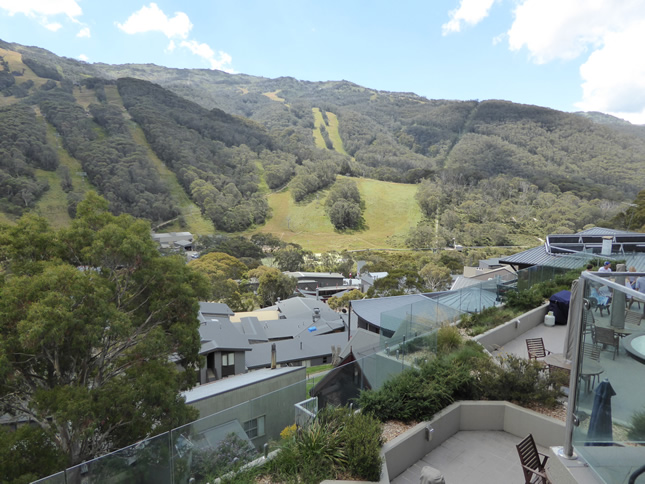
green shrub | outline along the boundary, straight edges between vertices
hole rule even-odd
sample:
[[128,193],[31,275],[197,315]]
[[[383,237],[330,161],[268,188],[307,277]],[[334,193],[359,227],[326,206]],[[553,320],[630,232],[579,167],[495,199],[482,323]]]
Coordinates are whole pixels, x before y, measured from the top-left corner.
[[407,370],[389,380],[378,390],[367,390],[360,393],[357,403],[364,412],[373,414],[378,419],[384,421],[394,419],[407,422],[431,419],[435,413],[457,400],[476,400],[481,399],[510,401],[523,405],[538,403],[550,407],[556,406],[562,394],[560,387],[568,383],[568,377],[556,372],[547,373],[539,363],[512,356],[501,359],[498,364],[485,354],[477,342],[467,341],[458,350],[446,355],[440,356],[422,365],[417,369]]
[[511,291],[507,293],[506,300],[506,307],[514,309],[523,312],[538,307],[543,304],[546,298],[542,296],[541,291],[533,290],[537,285],[530,289],[518,291]]
[[492,359],[480,367],[479,377],[481,397],[490,400],[504,400],[523,405],[538,403],[552,408],[558,404],[558,400],[562,395],[561,386],[568,384],[568,374],[561,372],[547,372],[541,364],[534,360],[528,360],[512,355],[498,357],[498,365]]
[[192,470],[196,478],[210,481],[227,473],[239,470],[242,466],[255,458],[257,453],[247,440],[241,438],[234,433],[230,433],[213,448],[201,449],[193,452]]
[[[506,322],[511,320],[520,314],[526,309],[521,309],[514,306],[509,302],[506,307],[492,307],[483,309],[480,313],[476,313],[462,316],[459,326],[465,330],[469,336],[475,336],[483,333],[490,329],[498,326]],[[508,294],[518,294],[515,291]],[[541,304],[541,298],[539,304]]]
[[379,480],[382,463],[380,453],[382,428],[380,422],[369,414],[350,412],[346,407],[336,408],[330,406],[320,411],[313,422],[297,431],[295,435],[287,439],[277,456],[266,465],[273,482],[318,483],[326,479],[336,479],[348,475],[356,479]]
[[346,468],[351,477],[371,481],[379,481],[382,464],[382,459],[380,455],[382,427],[381,423],[374,417],[364,412],[353,412],[344,407],[335,408],[327,407],[316,416],[322,423],[330,428],[336,428],[340,430],[341,439],[347,461]]
[[462,351],[436,358],[421,365],[419,369],[409,369],[390,379],[378,390],[361,391],[357,403],[363,411],[372,414],[381,421],[393,419],[401,420],[405,422],[426,420],[431,418],[437,412],[457,399],[467,399],[472,397],[476,360],[477,351],[468,346],[462,350],[468,353],[468,358]]
[[437,337],[437,350],[439,354],[446,354],[459,348],[462,343],[462,338],[458,328],[455,326],[443,326],[438,330]]
[[272,480],[279,482],[296,482],[317,484],[322,481],[335,478],[337,468],[345,463],[345,457],[340,438],[340,432],[336,429],[329,428],[316,419],[308,425],[300,429],[293,438],[287,440],[276,457],[267,464]]
[[627,435],[630,441],[642,442],[645,441],[645,411],[638,411],[633,414],[631,418],[631,425],[629,429]]

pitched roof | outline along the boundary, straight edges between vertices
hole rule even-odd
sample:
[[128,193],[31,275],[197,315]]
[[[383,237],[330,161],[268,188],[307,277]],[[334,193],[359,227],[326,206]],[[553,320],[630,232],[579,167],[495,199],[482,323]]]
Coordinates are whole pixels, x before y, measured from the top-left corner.
[[451,291],[458,290],[470,286],[478,284],[484,281],[493,280],[497,280],[506,281],[516,279],[516,273],[507,267],[501,267],[477,274],[471,277],[458,276],[450,288]]
[[276,346],[276,358],[278,364],[287,364],[291,362],[298,362],[331,355],[331,346],[336,346],[343,347],[347,340],[347,333],[334,333],[322,335],[313,335],[306,333],[302,333],[295,338],[290,340],[253,344],[253,351],[245,355],[245,359],[246,365],[249,369],[269,366],[271,363],[271,348],[274,343]]
[[247,338],[238,331],[228,319],[223,317],[215,318],[209,318],[205,317],[200,313],[198,318],[200,322],[199,330],[201,342],[200,354],[204,354],[216,350],[227,350],[250,351],[251,347]]
[[[645,242],[645,234],[599,227],[594,227],[574,234],[560,234],[548,235],[546,244],[500,259],[501,263],[512,265],[531,266],[539,265],[569,269],[575,269],[583,267],[589,260],[597,258],[618,259],[627,259],[627,266],[645,267],[645,255],[639,250]],[[614,239],[612,246],[613,253],[609,256],[600,255],[601,240],[603,236],[610,236]]]
[[497,283],[494,281],[479,281],[479,284],[465,287],[455,291],[448,291],[436,293],[429,293],[427,296],[437,301],[438,305],[436,310],[438,314],[434,317],[438,321],[449,321],[458,318],[459,314],[465,312],[478,312],[485,308],[491,307],[496,304],[497,296]]
[[350,339],[340,353],[341,360],[344,360],[351,352],[358,358],[374,353],[380,349],[380,335],[376,333],[363,329],[358,329],[352,333],[351,339]]
[[301,368],[285,367],[286,368],[266,369],[261,369],[229,377],[198,386],[188,391],[182,392],[182,395],[186,397],[186,403],[192,403],[196,401],[216,395],[226,393],[235,389],[280,376],[295,371],[301,370]]
[[233,316],[235,313],[229,308],[227,304],[223,303],[209,302],[199,302],[200,312],[205,315],[216,315]]
[[330,308],[325,302],[309,298],[299,297],[294,297],[278,302],[276,305],[281,314],[288,318],[307,318],[311,321],[314,314],[314,310],[318,308],[320,315],[320,319],[330,321],[339,319],[339,314]]
[[336,279],[339,278],[343,278],[343,275],[339,273],[325,272],[305,272],[297,271],[295,272],[283,272],[283,274],[293,277],[298,278],[306,278],[319,279],[324,278],[322,279],[332,278]]
[[270,308],[259,309],[255,311],[241,312],[236,313],[230,317],[231,322],[239,322],[245,317],[255,317],[260,320],[265,321],[273,320],[277,320],[280,318],[280,314],[276,307],[274,306]]

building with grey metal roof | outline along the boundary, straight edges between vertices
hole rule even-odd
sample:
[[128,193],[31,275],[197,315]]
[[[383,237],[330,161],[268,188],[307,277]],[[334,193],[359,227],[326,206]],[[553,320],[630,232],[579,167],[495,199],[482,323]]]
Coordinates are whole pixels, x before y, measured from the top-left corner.
[[544,245],[527,250],[501,259],[501,263],[510,265],[517,270],[535,266],[543,266],[557,268],[566,270],[582,268],[592,260],[597,259],[605,259],[615,261],[624,260],[628,267],[633,266],[639,271],[645,271],[645,234],[596,227],[574,234],[557,234],[548,236]]
[[276,348],[276,363],[281,366],[315,366],[331,362],[332,346],[344,347],[347,343],[347,332],[317,335],[302,333],[293,339],[273,342],[254,344],[251,352],[247,354],[246,363],[248,370],[269,367],[271,363],[271,351],[274,344]]

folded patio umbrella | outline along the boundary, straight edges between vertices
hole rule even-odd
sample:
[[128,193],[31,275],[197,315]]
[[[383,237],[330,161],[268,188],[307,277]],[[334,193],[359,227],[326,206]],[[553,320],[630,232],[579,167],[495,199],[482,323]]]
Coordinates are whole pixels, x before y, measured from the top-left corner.
[[611,446],[613,442],[611,407],[611,398],[616,394],[608,379],[604,379],[595,390],[595,395],[585,446]]

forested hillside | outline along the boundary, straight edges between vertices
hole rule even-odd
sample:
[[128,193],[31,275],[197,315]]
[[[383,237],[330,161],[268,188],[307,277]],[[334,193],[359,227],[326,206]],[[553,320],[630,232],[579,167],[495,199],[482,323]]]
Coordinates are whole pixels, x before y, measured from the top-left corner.
[[[88,180],[107,199],[114,214],[125,212],[157,222],[183,218],[177,197],[149,155],[150,148],[215,229],[231,232],[258,230],[271,216],[267,194],[285,188],[296,203],[307,204],[315,197],[343,192],[333,188],[338,175],[418,185],[416,199],[426,220],[410,230],[408,246],[442,245],[455,239],[477,245],[517,243],[525,236],[543,236],[545,232],[578,230],[587,224],[617,224],[615,215],[645,187],[645,129],[598,113],[569,113],[497,100],[469,101],[430,100],[414,94],[377,91],[348,82],[307,82],[289,78],[270,79],[210,70],[171,69],[152,65],[121,65],[89,64],[56,56],[46,50],[0,42],[0,187],[0,210],[13,217],[36,207],[48,185],[33,170],[57,170],[56,148],[44,136],[47,125],[55,129],[64,150],[81,163]],[[370,230],[350,198],[329,200],[324,217],[332,217],[337,230]],[[80,197],[63,168],[56,173],[68,194],[70,215]],[[145,133],[145,147],[134,133]]]

